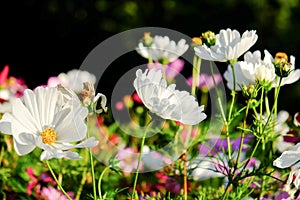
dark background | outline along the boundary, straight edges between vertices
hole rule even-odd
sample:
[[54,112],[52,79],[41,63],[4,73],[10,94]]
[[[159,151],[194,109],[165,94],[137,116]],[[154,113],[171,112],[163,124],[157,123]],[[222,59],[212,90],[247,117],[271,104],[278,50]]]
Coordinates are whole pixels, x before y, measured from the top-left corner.
[[[283,51],[296,57],[296,67],[300,61],[300,0],[193,0],[189,1],[177,0],[167,0],[141,1],[127,0],[123,1],[95,0],[28,0],[26,1],[1,1],[0,6],[0,68],[7,63],[11,68],[10,76],[23,77],[29,88],[33,88],[46,83],[49,76],[54,76],[74,68],[79,68],[84,59],[92,49],[107,38],[123,31],[139,27],[151,26],[172,29],[183,33],[191,37],[198,36],[203,32],[210,30],[215,32],[227,28],[236,29],[241,33],[246,30],[255,29],[258,35],[258,41],[250,50],[262,50],[267,49],[273,55],[279,51]],[[300,110],[299,102],[300,96],[299,91],[300,87],[299,81],[295,84],[283,87],[280,96],[279,106],[293,113]],[[108,81],[99,89],[105,94],[113,83]],[[122,61],[122,70],[113,70],[117,73],[131,67]],[[146,61],[136,53],[132,57],[139,62]]]

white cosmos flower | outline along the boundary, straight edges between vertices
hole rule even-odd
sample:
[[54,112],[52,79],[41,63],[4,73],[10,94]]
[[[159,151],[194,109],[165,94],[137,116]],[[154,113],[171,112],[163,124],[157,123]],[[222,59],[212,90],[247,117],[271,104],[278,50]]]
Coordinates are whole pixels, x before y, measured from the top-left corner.
[[236,30],[232,30],[228,28],[228,29],[224,30],[224,29],[220,30],[219,34],[216,35],[216,40],[215,45],[209,47],[205,44],[201,45],[194,48],[195,52],[196,55],[202,59],[213,61],[225,62],[227,61],[234,60],[238,58],[253,46],[257,40],[258,37],[255,30],[247,31],[245,31],[242,35],[241,37],[240,33]]
[[[79,99],[74,96],[67,96],[61,92],[56,88],[49,88],[37,87],[34,91],[26,89],[22,98],[16,99],[13,103],[11,113],[5,113],[3,117],[0,121],[0,131],[13,136],[15,149],[18,155],[26,155],[38,147],[44,150],[41,155],[41,160],[47,160],[53,158],[59,158],[80,159],[80,156],[75,152],[69,151],[69,149],[76,148],[82,148],[95,146],[98,142],[92,137],[85,140],[87,131],[86,125],[84,121],[87,116],[88,112],[87,108],[81,106]],[[80,143],[74,144],[72,143],[81,141]]]
[[176,85],[172,84],[168,86],[166,80],[162,78],[162,71],[160,70],[156,71],[155,69],[147,70],[143,73],[140,68],[136,73],[136,78],[134,81],[134,86],[139,96],[143,102],[146,107],[152,112],[165,119],[169,119],[181,122],[183,124],[194,125],[199,123],[206,118],[206,114],[202,112],[204,111],[204,106],[199,106],[194,96],[190,95],[187,91],[180,91],[175,89]]
[[300,143],[299,143],[294,146],[291,147],[287,150],[282,153],[281,156],[274,160],[273,165],[280,168],[286,168],[291,167],[291,172],[288,179],[288,184],[290,184],[293,182],[297,189],[298,188],[299,190],[300,182],[300,161],[299,163],[300,157]]
[[142,42],[139,43],[137,48],[136,49],[138,53],[142,56],[147,59],[151,57],[153,61],[164,61],[171,62],[175,60],[186,52],[189,46],[186,44],[186,40],[184,39],[180,39],[176,45],[176,41],[170,40],[168,36],[159,36],[155,35],[154,38],[153,42],[150,47],[145,46]]
[[[249,50],[244,56],[244,61],[239,61],[234,64],[234,68],[236,80],[235,90],[240,92],[242,84],[247,86],[252,83],[254,86],[257,81],[262,82],[270,82],[270,83],[274,81],[276,76],[275,72],[275,68],[272,62],[272,57],[270,53],[266,50],[264,51],[265,55],[264,59],[262,61],[261,56],[261,52],[258,50],[252,53]],[[227,85],[229,89],[233,90],[234,89],[233,84],[233,76],[232,67],[228,65],[228,70],[224,73],[224,77],[227,81]]]
[[92,84],[95,84],[96,80],[96,76],[87,71],[80,70],[76,69],[72,69],[66,73],[61,73],[56,77],[50,77],[48,81],[48,87],[55,87],[59,84],[62,84],[63,86],[68,88],[76,92],[78,92],[83,89],[83,84],[84,82],[88,82]]
[[[261,56],[261,52],[258,50],[251,53],[249,50],[244,56],[244,61],[235,62],[234,66],[236,81],[236,91],[240,91],[243,84],[247,85],[256,83],[256,81],[264,81],[272,83],[272,87],[278,86],[279,78],[276,78],[275,68],[273,63],[274,59],[270,53],[266,50],[264,50],[265,57],[262,60]],[[300,69],[295,69],[294,64],[295,66],[295,57],[290,55],[290,61],[292,65],[292,70],[288,77],[282,78],[281,86],[293,83],[299,80],[300,76]],[[224,74],[224,77],[227,81],[227,85],[229,89],[233,90],[233,78],[232,69],[229,65],[227,70]]]

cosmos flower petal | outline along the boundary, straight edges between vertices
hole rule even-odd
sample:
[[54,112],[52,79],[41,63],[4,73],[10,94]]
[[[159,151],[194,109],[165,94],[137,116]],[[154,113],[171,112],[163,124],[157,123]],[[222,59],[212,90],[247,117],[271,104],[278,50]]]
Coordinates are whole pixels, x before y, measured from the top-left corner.
[[75,110],[70,111],[66,116],[64,112],[59,113],[65,117],[60,117],[56,116],[59,118],[63,118],[57,124],[56,129],[58,134],[57,135],[57,141],[62,142],[73,142],[81,140],[85,138],[87,130],[87,128],[84,122],[84,120],[88,114],[88,110],[85,108],[75,104],[74,106],[78,108]]
[[[92,138],[82,142],[82,141],[86,136],[87,128],[85,122],[88,112],[87,108],[83,107],[76,95],[68,94],[64,93],[57,88],[49,88],[39,87],[34,91],[28,90],[24,92],[24,95],[22,99],[17,99],[14,101],[11,114],[5,114],[3,118],[0,121],[0,129],[12,134],[16,151],[20,155],[24,155],[30,153],[36,146],[44,150],[41,156],[42,161],[52,158],[60,158],[65,157],[71,159],[80,159],[80,157],[77,153],[69,151],[62,151],[71,148],[82,148],[96,144],[96,141]],[[72,142],[80,142],[71,146],[68,145]],[[66,144],[66,146],[58,148],[56,147]]]
[[68,150],[74,148],[88,148],[93,147],[98,145],[99,141],[98,141],[93,137],[91,137],[77,144],[65,143],[58,144],[60,143],[54,144],[54,145],[57,149],[62,150]]
[[148,47],[144,46],[142,42],[139,43],[137,48],[136,49],[136,50],[139,54],[145,58],[149,59],[151,56],[151,59],[155,61],[159,61],[164,60],[170,62],[174,61],[179,57],[183,55],[187,50],[189,46],[190,45],[186,44],[186,40],[184,39],[180,39],[177,44],[167,36],[160,36],[156,35],[153,39],[153,43]]
[[134,86],[139,96],[143,102],[146,107],[152,112],[156,114],[164,119],[169,119],[178,121],[184,124],[193,125],[197,124],[206,118],[206,115],[201,111],[205,110],[203,106],[199,107],[198,103],[194,97],[185,91],[179,91],[175,89],[176,85],[172,84],[168,86],[165,79],[162,78],[162,71],[153,69],[151,71],[147,70],[143,73],[139,68],[136,73],[136,78],[134,81]]
[[[33,118],[31,114],[27,108],[22,102],[20,99],[16,99],[14,102],[12,109],[13,119],[22,126],[25,130],[26,131],[34,131],[41,130],[40,124],[38,123],[37,122],[35,118]],[[14,127],[13,125],[12,130],[14,132],[15,125]],[[25,91],[24,95],[26,96],[27,93]]]
[[200,46],[194,47],[195,53],[196,55],[202,59],[213,61],[225,62],[231,60],[237,59],[238,58],[253,46],[257,40],[258,37],[255,30],[247,31],[245,31],[241,37],[239,32],[236,30],[232,30],[228,28],[228,29],[224,30],[224,29],[220,30],[219,34],[216,35],[216,42],[214,46],[208,47],[204,44]]
[[[31,141],[28,145],[28,143],[24,145],[20,143],[18,143],[20,142],[14,139],[14,148],[18,155],[25,155],[31,152],[35,149],[36,146],[32,144],[32,143]],[[26,139],[26,142],[28,138],[31,138],[29,134],[27,135],[24,134],[22,137],[22,140],[24,140]]]
[[12,116],[10,113],[5,113],[2,117],[1,121],[0,122],[0,132],[2,132],[2,133],[11,135],[12,133],[11,129],[11,125],[10,121],[11,121],[13,117]]
[[275,161],[274,159],[273,165],[280,168],[285,168],[289,167],[293,165],[298,161],[300,160],[300,143],[298,143],[298,144],[290,148],[289,149],[289,150],[283,152],[280,157],[278,157]]
[[45,151],[47,150],[43,151],[40,157],[40,158],[43,162],[43,160],[48,160],[54,158],[67,158],[73,160],[80,160],[81,158],[78,153],[69,151],[60,151],[62,152],[56,151]]
[[281,86],[288,84],[291,84],[298,81],[300,77],[300,69],[297,69],[293,71],[289,74],[289,76],[282,79]]

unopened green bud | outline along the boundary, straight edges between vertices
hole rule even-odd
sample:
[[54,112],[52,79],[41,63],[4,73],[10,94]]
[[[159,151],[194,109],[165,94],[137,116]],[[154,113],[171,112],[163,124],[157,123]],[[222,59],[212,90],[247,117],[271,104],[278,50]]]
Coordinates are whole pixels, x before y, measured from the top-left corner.
[[202,41],[202,43],[207,45],[209,47],[215,45],[216,41],[216,37],[215,33],[211,31],[206,31],[208,32],[202,33],[202,36],[200,37]]

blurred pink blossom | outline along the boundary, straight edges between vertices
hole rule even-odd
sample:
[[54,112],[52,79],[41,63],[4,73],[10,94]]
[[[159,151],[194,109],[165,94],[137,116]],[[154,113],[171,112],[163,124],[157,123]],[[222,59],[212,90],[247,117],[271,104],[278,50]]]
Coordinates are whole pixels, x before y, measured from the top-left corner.
[[[215,87],[215,85],[219,84],[222,80],[222,78],[221,74],[215,74],[212,76],[204,73],[201,73],[200,77],[199,75],[199,85],[197,87],[201,89],[208,90],[210,90]],[[193,79],[191,76],[189,79],[188,77],[187,84],[190,86],[192,86]],[[215,82],[215,84],[214,83],[213,78],[214,76]]]
[[157,70],[161,70],[161,69],[165,72],[165,76],[169,79],[171,80],[175,78],[183,69],[184,65],[184,60],[180,59],[177,59],[172,62],[171,62],[166,65],[162,65],[162,64],[158,62],[154,62],[151,66],[151,64],[148,64],[148,68],[150,69],[151,67]]

